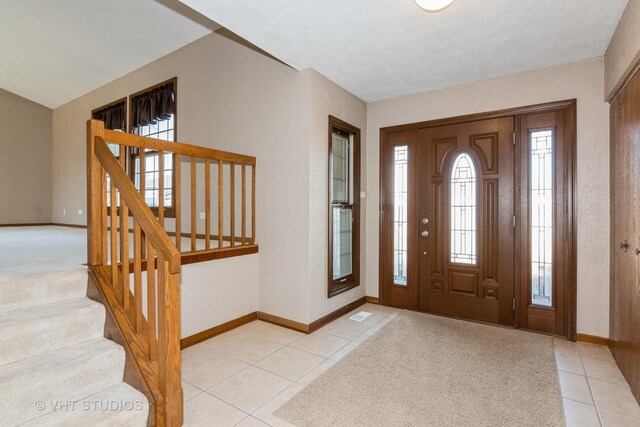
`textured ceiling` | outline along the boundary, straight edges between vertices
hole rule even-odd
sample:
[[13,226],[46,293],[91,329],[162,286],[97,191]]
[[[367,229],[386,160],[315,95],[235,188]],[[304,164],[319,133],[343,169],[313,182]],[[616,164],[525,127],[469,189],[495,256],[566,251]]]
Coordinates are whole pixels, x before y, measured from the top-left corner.
[[603,55],[628,0],[457,0],[444,11],[434,14],[421,11],[412,0],[179,0],[297,69],[312,67],[367,102],[430,90],[579,60]]
[[211,29],[178,13],[180,8],[171,8],[153,0],[0,0],[0,87],[46,106],[54,108],[93,90],[169,53],[211,32]]

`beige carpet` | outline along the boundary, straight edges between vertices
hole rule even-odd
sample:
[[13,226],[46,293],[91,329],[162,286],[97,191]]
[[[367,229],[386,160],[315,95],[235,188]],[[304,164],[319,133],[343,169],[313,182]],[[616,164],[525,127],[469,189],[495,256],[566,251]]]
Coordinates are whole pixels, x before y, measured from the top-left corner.
[[80,267],[87,262],[87,229],[52,226],[26,226],[24,227],[0,227],[0,280],[22,276],[60,271],[72,270]]
[[412,312],[404,312],[276,411],[275,415],[297,426],[564,426],[562,403],[551,338],[520,331],[478,324]]

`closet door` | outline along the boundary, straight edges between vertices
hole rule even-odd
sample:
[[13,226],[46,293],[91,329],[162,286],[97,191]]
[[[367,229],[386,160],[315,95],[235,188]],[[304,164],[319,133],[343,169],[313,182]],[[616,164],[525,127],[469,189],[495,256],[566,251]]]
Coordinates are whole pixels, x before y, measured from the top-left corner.
[[633,345],[633,372],[627,377],[636,398],[640,402],[640,74],[636,74],[630,86],[633,109],[633,123],[630,127],[628,135],[631,147],[629,149],[630,154],[628,158],[629,166],[630,189],[629,193],[630,203],[630,208],[627,214],[629,231],[634,245],[628,251],[631,266],[627,267],[630,275],[628,279],[631,304],[631,315],[630,319]]
[[612,353],[630,385],[637,399],[640,399],[640,284],[638,276],[640,272],[640,224],[638,224],[640,213],[640,181],[640,75],[636,74],[611,104],[611,221],[611,237],[612,243],[611,266],[610,336]]

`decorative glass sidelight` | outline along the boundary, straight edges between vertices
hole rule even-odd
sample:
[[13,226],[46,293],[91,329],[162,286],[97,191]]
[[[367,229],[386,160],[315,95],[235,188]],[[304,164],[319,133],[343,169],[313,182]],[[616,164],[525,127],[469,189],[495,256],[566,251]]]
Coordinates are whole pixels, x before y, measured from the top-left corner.
[[394,243],[393,256],[394,284],[405,286],[407,285],[408,231],[408,208],[407,204],[408,186],[408,146],[394,146],[394,216],[393,221]]
[[476,264],[477,216],[477,191],[476,174],[472,159],[468,154],[462,153],[455,159],[452,170],[450,193],[450,226],[451,236],[450,257],[451,263]]
[[553,183],[553,131],[549,130],[533,131],[530,135],[530,182],[531,264],[531,292],[532,304],[548,307],[552,307],[553,281],[552,251],[553,245],[553,196],[554,192]]

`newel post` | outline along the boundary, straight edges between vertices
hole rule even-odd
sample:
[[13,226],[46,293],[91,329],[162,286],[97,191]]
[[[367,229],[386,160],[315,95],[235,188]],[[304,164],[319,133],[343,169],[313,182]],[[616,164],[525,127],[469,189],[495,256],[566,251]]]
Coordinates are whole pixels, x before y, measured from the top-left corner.
[[101,167],[95,153],[95,138],[99,136],[104,138],[104,122],[96,120],[87,120],[87,151],[86,155],[87,163],[87,219],[88,265],[93,266],[101,264],[102,260],[100,235],[101,231],[101,212],[103,200],[102,199],[102,186]]
[[[181,382],[180,324],[180,274],[170,270],[169,264],[160,253],[158,259],[158,340],[158,364],[159,386],[165,400],[165,411],[164,416],[167,426],[181,426],[183,422],[183,392]],[[170,266],[175,267],[173,261]]]

